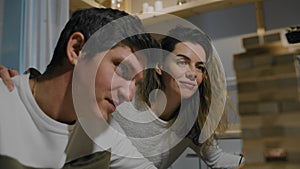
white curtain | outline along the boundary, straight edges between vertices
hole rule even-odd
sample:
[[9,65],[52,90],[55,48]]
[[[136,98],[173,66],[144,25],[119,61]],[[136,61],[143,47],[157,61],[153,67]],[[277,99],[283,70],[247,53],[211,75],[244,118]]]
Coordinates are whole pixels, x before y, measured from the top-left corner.
[[34,67],[43,72],[51,59],[56,43],[61,32],[69,17],[69,0],[26,0],[25,3],[24,30],[23,49],[24,57],[21,58],[21,63],[20,70],[23,71],[30,67]]
[[3,13],[4,9],[3,10],[4,6],[4,0],[0,0],[0,64],[2,61],[2,57],[1,59],[2,55],[1,52],[2,54],[2,35],[3,23],[3,19],[4,11]]

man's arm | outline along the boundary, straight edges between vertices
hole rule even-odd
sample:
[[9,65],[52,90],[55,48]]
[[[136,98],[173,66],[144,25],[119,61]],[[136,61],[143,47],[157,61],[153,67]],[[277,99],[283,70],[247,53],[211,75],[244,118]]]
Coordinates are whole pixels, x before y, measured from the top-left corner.
[[7,87],[9,91],[12,91],[14,88],[14,84],[11,78],[19,74],[18,71],[5,67],[2,65],[0,65],[0,77],[4,83]]

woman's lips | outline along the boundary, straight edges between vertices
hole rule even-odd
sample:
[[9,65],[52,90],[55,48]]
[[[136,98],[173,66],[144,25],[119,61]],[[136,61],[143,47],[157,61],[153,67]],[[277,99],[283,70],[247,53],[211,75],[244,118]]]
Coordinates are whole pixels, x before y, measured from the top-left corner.
[[191,90],[195,88],[196,84],[191,82],[181,81],[180,82],[181,86],[182,86]]

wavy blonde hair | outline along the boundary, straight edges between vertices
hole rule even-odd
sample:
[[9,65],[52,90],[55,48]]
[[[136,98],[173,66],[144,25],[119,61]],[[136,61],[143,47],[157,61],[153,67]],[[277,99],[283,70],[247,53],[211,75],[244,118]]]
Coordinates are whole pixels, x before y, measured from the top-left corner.
[[[209,74],[206,69],[203,73],[203,79],[201,83],[198,88],[200,101],[200,104],[194,102],[199,101],[199,99],[193,99],[196,95],[194,94],[191,98],[187,99],[188,106],[184,107],[194,107],[190,110],[197,111],[197,121],[194,126],[190,131],[187,136],[192,136],[193,142],[196,144],[200,144],[198,140],[199,136],[205,123],[211,124],[207,119],[208,113],[209,115],[212,99],[212,89],[211,80]],[[196,44],[200,44],[204,48],[206,55],[207,64],[213,64],[216,60],[212,57],[214,53],[209,37],[198,29],[194,29],[182,27],[177,27],[169,31],[168,35],[164,37],[161,41],[161,49],[171,52],[175,49],[175,44],[182,42],[190,42]],[[159,89],[163,90],[168,85],[163,83],[162,76],[157,73],[154,68],[150,68],[145,71],[145,76],[143,81],[138,87],[137,94],[138,98],[148,104],[149,107],[151,107],[149,99],[149,93],[155,89]],[[227,127],[227,117],[224,112],[222,116],[223,116],[216,129],[209,129],[220,132],[224,131]],[[161,60],[156,60],[155,63],[149,63],[154,65],[165,62],[166,55],[162,55]],[[206,144],[210,144],[212,139],[207,139]],[[199,107],[195,107],[194,105],[199,105]],[[218,74],[217,76],[212,78],[218,78]]]

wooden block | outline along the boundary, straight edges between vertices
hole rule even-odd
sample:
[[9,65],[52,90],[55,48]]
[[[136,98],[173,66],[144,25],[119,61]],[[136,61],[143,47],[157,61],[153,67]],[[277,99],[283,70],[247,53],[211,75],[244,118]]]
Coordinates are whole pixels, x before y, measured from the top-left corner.
[[264,91],[268,89],[280,89],[285,88],[296,87],[299,85],[299,81],[295,74],[295,76],[294,77],[290,77],[282,76],[282,78],[272,79],[260,80],[245,82],[239,82],[237,85],[238,93],[240,94],[250,92],[259,92]]
[[260,42],[259,36],[257,35],[253,35],[255,36],[246,37],[242,39],[242,41],[243,47],[247,49],[248,48],[259,46]]
[[[284,113],[295,112],[299,112],[300,110],[300,103],[299,99],[289,100],[287,100],[287,96],[291,96],[290,98],[294,97],[292,95],[287,93],[287,95],[277,95],[280,96],[284,96],[285,98],[284,99],[286,100],[276,101],[267,101],[267,97],[266,95],[265,101],[257,101],[259,99],[263,100],[263,98],[261,97],[253,97],[250,99],[256,99],[256,101],[250,101],[242,102],[240,101],[244,98],[241,98],[239,103],[238,104],[238,108],[240,115],[254,115],[275,114],[280,113],[278,114]],[[275,97],[277,98],[274,98],[279,100],[283,98],[284,97]],[[257,93],[253,93],[253,95],[257,95]]]
[[253,139],[267,137],[285,137],[300,136],[300,125],[298,126],[290,126],[286,127],[278,126],[271,127],[255,128],[250,129],[248,128],[243,128],[242,131],[242,138],[245,139]]
[[289,112],[278,114],[270,114],[250,115],[241,115],[240,117],[241,125],[241,129],[252,129],[265,128],[270,127],[268,128],[277,127],[287,128],[290,127],[300,127],[300,110],[296,112]]
[[234,69],[237,71],[246,70],[252,68],[253,66],[252,62],[252,58],[250,57],[245,57],[247,58],[239,59],[235,59],[234,62]]
[[272,33],[268,34],[268,33],[263,36],[264,42],[266,44],[275,43],[277,42],[282,43],[281,40],[281,32],[276,32]]
[[297,72],[297,74],[293,73],[288,73],[290,74],[283,74],[285,75],[279,74],[271,76],[257,77],[250,77],[250,76],[247,78],[242,78],[238,79],[237,77],[237,82],[238,84],[243,83],[255,82],[264,81],[276,80],[286,78],[297,78],[298,74]]
[[238,107],[240,115],[251,114],[275,114],[280,112],[279,105],[277,102],[273,102],[269,101],[271,102],[247,102],[239,103]]
[[[297,111],[300,111],[300,105],[298,100],[293,100],[289,101],[283,100],[285,101],[267,101],[247,102],[239,102],[238,105],[238,109],[241,116],[246,115],[255,115],[274,114],[285,113]],[[256,94],[255,92],[253,95]],[[290,95],[285,95],[288,96]]]
[[[300,102],[296,101],[283,101],[280,103],[281,111],[283,112],[287,112],[300,111]],[[300,118],[299,119],[300,121]]]
[[282,35],[287,31],[280,29],[276,30],[274,30],[266,32],[265,33],[261,35],[255,34],[251,34],[245,35],[243,39],[242,40],[243,47],[246,49],[260,48],[263,46],[280,46],[284,45],[287,41],[285,36]]
[[274,54],[271,53],[263,55],[256,56],[258,55],[252,56],[253,60],[253,65],[254,67],[261,66],[273,66],[285,64],[294,64],[294,63],[296,59],[296,54],[292,53],[282,54]]
[[281,35],[278,31],[277,33],[270,34],[266,34],[261,36],[257,35],[252,36],[243,38],[242,40],[243,46],[246,50],[258,48],[265,47],[275,47],[282,46],[285,42],[281,39]]
[[277,55],[273,56],[273,64],[279,65],[280,64],[285,64],[294,63],[296,59],[297,61],[296,63],[300,62],[298,60],[299,52],[294,52],[296,53],[288,53],[280,55]]
[[[256,102],[269,102],[288,101],[298,101],[300,100],[300,96],[299,92],[300,90],[299,86],[293,86],[295,87],[285,88],[278,88],[280,87],[275,88],[271,87],[264,90],[250,90],[247,92],[240,93],[238,90],[239,108],[239,110],[244,110],[247,103],[250,107],[253,107],[252,104],[260,104]],[[254,106],[258,107],[255,105],[254,105]],[[255,110],[257,109],[252,109]]]
[[242,168],[249,169],[298,169],[300,168],[300,164],[298,163],[281,162],[265,163],[256,163],[248,164],[246,160],[246,165]]
[[271,115],[250,115],[242,116],[240,117],[242,134],[243,139],[250,139],[268,137],[289,137],[293,136],[300,137],[300,115],[299,110],[298,112],[286,113]]
[[299,75],[295,73],[298,72],[297,69],[294,64],[282,64],[284,65],[268,66],[261,66],[245,70],[241,71],[236,71],[236,74],[238,82],[249,81],[249,80],[254,81],[270,78],[274,76],[282,76],[282,77],[288,74],[289,76],[294,75],[294,77],[297,77]]
[[259,48],[254,50],[250,50],[246,52],[237,54],[234,55],[234,62],[233,64],[236,71],[252,68],[254,66],[252,62],[253,62],[253,57],[266,57],[271,58],[276,55],[283,55],[292,53],[288,50],[289,49],[282,47],[281,47],[273,49],[274,48]]
[[234,62],[233,64],[236,71],[239,71],[252,68],[261,65],[275,65],[286,64],[294,62],[294,60],[297,60],[297,56],[299,55],[299,51],[291,51],[290,52],[288,48],[281,47],[277,47],[279,48],[259,48],[254,50],[250,50],[246,52],[234,55]]
[[[290,87],[297,88],[298,84],[298,79],[294,78],[289,78],[287,79],[274,79],[262,81],[246,82],[242,82],[237,85],[238,94],[245,94],[255,92],[262,92],[268,90],[270,90],[271,91],[267,93],[273,92],[277,92],[273,90],[279,90],[283,88],[288,88]],[[297,91],[297,89],[294,90]]]
[[262,137],[264,138],[250,139],[243,139],[243,150],[242,150],[247,160],[248,165],[249,164],[256,163],[263,163],[267,162],[266,153],[275,149],[282,149],[287,154],[285,160],[285,162],[298,163],[300,160],[300,148],[299,144],[300,140],[300,137]]

